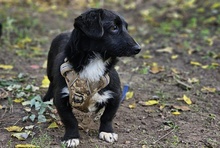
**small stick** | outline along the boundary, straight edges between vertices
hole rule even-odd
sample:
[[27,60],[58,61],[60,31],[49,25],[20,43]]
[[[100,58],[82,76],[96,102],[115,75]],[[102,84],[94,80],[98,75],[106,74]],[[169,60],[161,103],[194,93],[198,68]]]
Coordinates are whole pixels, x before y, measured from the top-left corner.
[[174,127],[172,130],[161,137],[157,140],[152,143],[155,144],[159,141],[167,136],[172,133],[175,129]]

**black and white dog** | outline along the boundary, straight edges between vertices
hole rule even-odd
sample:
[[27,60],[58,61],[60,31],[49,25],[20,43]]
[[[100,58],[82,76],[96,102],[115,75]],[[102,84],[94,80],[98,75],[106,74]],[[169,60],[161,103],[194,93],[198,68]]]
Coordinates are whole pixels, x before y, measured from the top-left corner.
[[108,142],[116,142],[119,136],[113,131],[112,122],[120,103],[121,97],[121,90],[119,77],[114,67],[117,62],[117,57],[128,56],[132,56],[137,54],[141,51],[140,47],[129,34],[127,30],[128,25],[122,17],[116,13],[105,9],[90,9],[75,19],[74,27],[75,29],[70,33],[63,33],[57,36],[52,42],[48,57],[47,74],[50,81],[49,89],[42,101],[47,101],[54,97],[54,103],[57,109],[59,115],[65,127],[65,133],[62,139],[63,143],[68,147],[76,147],[79,143],[79,137],[78,123],[73,113],[71,104],[69,101],[70,92],[67,86],[65,79],[61,74],[60,70],[60,66],[64,63],[65,59],[69,62],[79,79],[83,79],[93,83],[100,81],[100,78],[107,74],[109,77],[109,84],[93,95],[91,99],[94,103],[88,105],[88,111],[93,112],[98,112],[101,108],[106,107],[100,119],[99,138]]

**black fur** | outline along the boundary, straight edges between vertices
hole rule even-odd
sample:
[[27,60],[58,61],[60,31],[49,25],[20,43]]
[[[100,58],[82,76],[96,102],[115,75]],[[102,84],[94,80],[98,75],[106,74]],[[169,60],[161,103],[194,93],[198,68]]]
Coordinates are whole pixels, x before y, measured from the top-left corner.
[[67,86],[64,79],[60,73],[60,66],[64,61],[66,57],[72,65],[74,70],[79,74],[83,69],[95,56],[98,53],[104,61],[111,58],[110,62],[106,67],[105,73],[109,73],[110,79],[110,84],[99,92],[100,95],[107,90],[114,92],[112,94],[113,98],[108,99],[108,102],[104,104],[97,104],[98,110],[105,105],[105,110],[101,118],[99,132],[106,132],[113,133],[112,121],[116,113],[120,103],[121,93],[120,82],[119,77],[114,67],[117,62],[117,57],[126,56],[132,56],[140,52],[140,47],[133,39],[128,33],[127,28],[127,24],[122,17],[114,12],[108,10],[102,9],[92,9],[75,18],[74,29],[71,33],[63,33],[57,36],[52,42],[48,56],[47,74],[50,81],[50,85],[46,95],[42,101],[47,101],[54,97],[54,103],[57,109],[62,121],[65,126],[65,134],[62,140],[66,141],[73,138],[79,138],[78,124],[70,106],[68,97],[62,98],[61,93],[62,89]]

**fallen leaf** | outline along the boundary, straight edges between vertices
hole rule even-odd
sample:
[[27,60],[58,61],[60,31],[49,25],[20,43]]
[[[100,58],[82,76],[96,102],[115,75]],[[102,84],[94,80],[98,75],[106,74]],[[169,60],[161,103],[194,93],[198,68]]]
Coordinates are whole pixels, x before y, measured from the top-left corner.
[[172,54],[173,52],[173,48],[171,47],[167,47],[162,49],[157,49],[156,52],[163,52]]
[[172,54],[171,59],[176,59],[180,56],[178,55],[173,55]]
[[41,67],[38,65],[31,65],[29,66],[33,69],[39,69]]
[[199,81],[199,79],[194,77],[195,78],[188,78],[187,82],[191,84],[196,83],[200,82]]
[[28,132],[23,132],[19,133],[15,133],[10,136],[17,138],[18,140],[22,140],[22,141],[27,139],[30,133]]
[[202,66],[202,64],[198,62],[192,61],[191,60],[190,64],[196,66]]
[[215,93],[216,92],[216,88],[207,87],[203,87],[201,90],[202,92],[206,92]]
[[57,126],[56,122],[52,122],[48,127],[49,129],[54,128],[58,128],[58,124]]
[[209,68],[209,65],[201,65],[201,68],[205,69]]
[[0,69],[9,70],[13,69],[13,66],[11,65],[6,65],[0,64]]
[[43,78],[41,87],[44,88],[48,88],[50,83],[50,82],[47,76],[44,76],[44,80]]
[[175,68],[171,68],[171,71],[175,74],[180,74],[180,72]]
[[191,105],[192,103],[191,99],[189,98],[185,95],[184,94],[183,99],[188,105]]
[[46,69],[47,67],[47,60],[45,61],[44,62],[42,66],[42,68]]
[[14,146],[16,147],[14,148],[40,148],[40,146],[38,146],[30,144],[18,144]]
[[34,127],[34,125],[28,125],[30,126],[25,126],[25,129],[30,130],[32,130]]
[[174,115],[179,115],[182,114],[178,111],[172,111],[171,113]]
[[134,94],[134,92],[132,91],[130,91],[126,93],[126,100],[128,100],[132,98]]
[[13,102],[18,103],[20,103],[24,101],[24,99],[22,98],[16,98],[18,99],[14,99]]
[[212,65],[210,66],[217,66],[215,67],[219,66],[219,64],[214,62],[210,64]]
[[150,72],[154,74],[156,74],[165,70],[163,66],[159,66],[155,63],[153,63],[153,64],[150,68]]
[[8,130],[6,131],[13,132],[18,132],[22,131],[23,127],[15,126],[10,126],[4,129]]
[[136,108],[136,103],[133,103],[128,106],[131,110],[132,109]]
[[173,105],[173,109],[174,108],[178,110],[185,111],[190,111],[190,108],[187,106],[181,106]]
[[144,106],[149,106],[158,104],[160,102],[157,100],[149,100],[144,102],[142,101],[141,101],[138,103]]

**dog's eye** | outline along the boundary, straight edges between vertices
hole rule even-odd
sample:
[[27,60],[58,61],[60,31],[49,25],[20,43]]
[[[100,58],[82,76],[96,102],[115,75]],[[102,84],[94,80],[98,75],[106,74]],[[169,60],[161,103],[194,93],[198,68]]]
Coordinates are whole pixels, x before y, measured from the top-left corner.
[[114,32],[114,33],[118,32],[118,26],[114,25],[115,26],[110,27],[110,31]]

